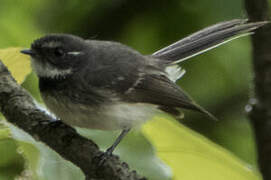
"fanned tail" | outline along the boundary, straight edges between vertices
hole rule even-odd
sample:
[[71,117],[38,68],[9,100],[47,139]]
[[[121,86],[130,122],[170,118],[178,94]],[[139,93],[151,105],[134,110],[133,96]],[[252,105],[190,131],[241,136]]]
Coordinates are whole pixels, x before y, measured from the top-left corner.
[[170,45],[152,54],[152,56],[160,59],[168,61],[172,64],[176,64],[187,59],[195,56],[202,53],[219,46],[234,39],[252,34],[254,30],[268,23],[267,21],[257,22],[247,22],[247,20],[241,19],[237,19],[228,21],[216,24],[212,26],[206,28],[193,34]]
[[[168,66],[165,70],[168,74],[169,79],[174,82],[178,79],[183,75],[185,71],[176,64],[187,59],[195,56],[228,42],[234,39],[252,34],[254,30],[268,23],[267,21],[257,22],[247,22],[247,20],[237,19],[230,21],[222,22],[206,28],[193,34],[170,45],[150,55],[163,61],[163,59]],[[186,102],[190,105],[185,108],[198,111],[205,114],[217,122],[217,118],[202,107],[194,102],[189,96],[187,96],[188,100]],[[176,107],[169,109],[174,111]],[[180,108],[184,108],[182,105]],[[183,95],[185,93],[182,91]]]

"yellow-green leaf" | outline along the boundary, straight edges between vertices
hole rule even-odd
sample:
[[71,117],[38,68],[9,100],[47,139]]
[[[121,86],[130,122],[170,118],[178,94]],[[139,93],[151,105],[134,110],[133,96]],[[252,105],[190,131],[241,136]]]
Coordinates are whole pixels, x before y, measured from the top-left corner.
[[0,52],[0,59],[8,68],[12,75],[16,80],[17,82],[21,84],[25,79],[26,76],[31,72],[30,61],[29,57],[20,53],[20,50],[23,48],[8,48],[6,49],[1,49]]
[[174,180],[206,180],[204,179],[213,180],[260,180],[261,178],[258,172],[226,150],[210,141],[206,138],[189,129],[175,121],[161,118],[155,118],[155,120],[148,122],[143,128],[143,132],[147,138],[151,141],[156,148],[158,156],[172,168]]

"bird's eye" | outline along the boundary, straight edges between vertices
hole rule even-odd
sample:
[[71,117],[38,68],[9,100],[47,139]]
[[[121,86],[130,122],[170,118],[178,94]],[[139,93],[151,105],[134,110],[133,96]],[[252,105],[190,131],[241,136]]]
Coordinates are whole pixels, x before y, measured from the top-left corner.
[[54,51],[54,55],[57,57],[61,57],[65,55],[65,54],[64,50],[60,48],[56,48]]

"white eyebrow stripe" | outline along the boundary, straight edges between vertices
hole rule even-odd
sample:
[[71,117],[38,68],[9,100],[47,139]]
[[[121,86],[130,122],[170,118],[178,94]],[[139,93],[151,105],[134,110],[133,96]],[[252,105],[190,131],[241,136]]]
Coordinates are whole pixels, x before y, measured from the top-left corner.
[[75,55],[75,56],[83,54],[84,53],[75,51],[73,52],[68,52],[67,54],[71,55]]

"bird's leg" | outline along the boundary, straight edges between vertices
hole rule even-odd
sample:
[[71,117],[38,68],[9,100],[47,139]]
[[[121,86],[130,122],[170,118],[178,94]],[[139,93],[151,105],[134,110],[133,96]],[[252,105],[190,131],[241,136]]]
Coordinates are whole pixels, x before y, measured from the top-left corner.
[[123,131],[121,133],[112,145],[113,146],[111,146],[107,149],[105,153],[109,155],[111,155],[112,154],[114,150],[124,137],[130,130],[130,128],[128,129],[121,130]]
[[122,130],[121,134],[118,137],[114,142],[105,152],[102,156],[100,162],[100,164],[103,164],[108,157],[111,156],[114,150],[124,137],[130,130],[132,128],[130,128]]

